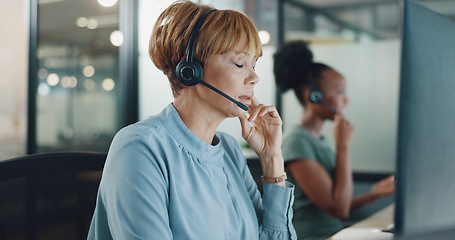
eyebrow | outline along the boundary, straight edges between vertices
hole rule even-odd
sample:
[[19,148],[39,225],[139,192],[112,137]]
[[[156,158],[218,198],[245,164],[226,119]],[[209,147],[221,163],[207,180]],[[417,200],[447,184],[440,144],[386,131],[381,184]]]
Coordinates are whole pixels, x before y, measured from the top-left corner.
[[248,53],[244,51],[242,52],[238,51],[234,51],[236,52],[236,56],[240,57],[241,59],[245,58],[251,54],[246,54]]

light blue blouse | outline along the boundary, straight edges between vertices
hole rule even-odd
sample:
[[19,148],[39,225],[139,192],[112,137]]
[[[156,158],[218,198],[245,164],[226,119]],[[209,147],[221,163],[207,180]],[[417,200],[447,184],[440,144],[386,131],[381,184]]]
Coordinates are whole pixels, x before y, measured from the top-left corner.
[[219,141],[215,146],[206,143],[191,132],[182,121],[171,103],[158,115],[129,126],[118,132],[111,144],[99,189],[96,206],[89,232],[88,239],[186,239],[246,239],[297,239],[292,223],[292,210],[294,186],[287,182],[287,187],[264,183],[262,198],[237,141],[227,134],[217,132],[215,139]]

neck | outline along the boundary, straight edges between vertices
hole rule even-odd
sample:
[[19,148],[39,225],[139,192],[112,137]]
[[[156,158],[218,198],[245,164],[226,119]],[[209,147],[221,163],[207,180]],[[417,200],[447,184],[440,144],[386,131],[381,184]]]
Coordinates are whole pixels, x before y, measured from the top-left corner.
[[312,111],[310,110],[306,110],[308,111],[304,111],[303,115],[299,123],[299,125],[303,126],[309,133],[317,138],[321,138],[320,137],[321,130],[325,121],[326,120],[322,118],[317,115]]
[[216,130],[220,124],[224,119],[222,116],[218,115],[197,98],[182,94],[176,97],[173,104],[177,111],[184,124],[188,127],[190,131],[201,139],[209,144],[212,144],[212,141],[215,135]]

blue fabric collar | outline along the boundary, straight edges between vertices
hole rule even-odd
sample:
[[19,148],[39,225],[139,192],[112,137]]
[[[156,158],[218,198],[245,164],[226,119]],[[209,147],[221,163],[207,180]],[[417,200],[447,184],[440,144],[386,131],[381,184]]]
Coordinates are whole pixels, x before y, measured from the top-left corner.
[[[180,147],[196,157],[200,160],[213,162],[214,161],[222,161],[222,155],[224,152],[221,147],[221,143],[222,139],[219,139],[219,143],[214,146],[205,142],[194,134],[185,124],[180,117],[177,111],[171,102],[160,114],[160,118],[164,127],[165,127],[173,138],[178,142]],[[218,138],[217,136],[214,137]]]

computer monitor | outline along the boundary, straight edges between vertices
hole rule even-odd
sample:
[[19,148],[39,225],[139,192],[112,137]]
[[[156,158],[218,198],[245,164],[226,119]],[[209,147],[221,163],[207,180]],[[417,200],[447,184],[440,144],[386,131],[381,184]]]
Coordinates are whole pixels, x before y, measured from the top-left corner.
[[442,229],[455,228],[455,22],[412,1],[404,1],[403,13],[401,74],[399,111],[397,161],[395,220],[395,233],[399,236],[403,236],[438,231]]

